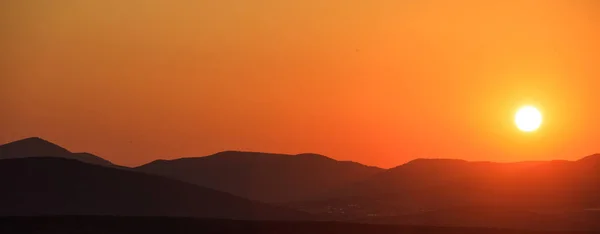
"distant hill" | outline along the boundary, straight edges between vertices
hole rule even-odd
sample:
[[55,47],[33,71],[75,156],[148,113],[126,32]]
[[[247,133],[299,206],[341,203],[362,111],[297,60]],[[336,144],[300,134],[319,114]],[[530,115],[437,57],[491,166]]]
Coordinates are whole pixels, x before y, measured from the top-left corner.
[[339,161],[317,154],[307,154],[291,155],[227,151],[204,157],[186,158],[171,160],[160,160],[135,168],[135,170],[169,177],[230,193],[250,199],[267,202],[279,202],[308,199],[332,189],[336,189],[343,186],[364,180],[384,170],[379,168],[366,166],[355,162]]
[[40,138],[36,137],[32,137],[5,144],[0,146],[0,159],[28,158],[29,157],[56,157],[74,159],[87,163],[105,166],[116,166],[109,161],[95,155],[87,153],[73,153],[64,148]]
[[[549,161],[510,163],[470,162],[462,160],[438,159],[418,159],[380,173],[366,180],[328,194],[328,199],[289,203],[289,207],[302,210],[334,216],[341,220],[352,220],[361,217],[374,217],[367,219],[375,222],[379,220],[395,220],[402,224],[409,224],[406,220],[413,220],[415,224],[432,225],[444,225],[452,223],[453,218],[465,217],[458,224],[472,222],[471,224],[484,223],[475,220],[479,217],[463,210],[455,210],[456,207],[500,207],[504,209],[518,211],[505,219],[518,221],[521,214],[529,214],[533,217],[546,214],[565,215],[578,221],[580,217],[571,216],[580,212],[599,210],[600,204],[600,155],[593,155],[578,161]],[[600,223],[600,216],[592,216],[595,222]],[[503,224],[500,220],[493,220],[489,223]],[[491,211],[485,215],[498,215]],[[449,211],[456,211],[455,216]],[[439,223],[431,222],[438,219]]]
[[[543,161],[508,163],[478,162],[450,159],[417,159],[391,169],[385,170],[352,162],[339,161],[317,154],[290,155],[249,152],[227,151],[204,157],[169,160],[158,160],[142,166],[125,170],[96,156],[85,153],[72,153],[61,147],[39,138],[29,138],[0,146],[0,215],[89,215],[164,216],[239,219],[278,219],[291,220],[312,219],[385,224],[513,228],[519,229],[580,230],[600,230],[600,155],[592,155],[576,161]],[[278,206],[264,204],[268,202]]]
[[257,220],[291,220],[310,219],[308,214],[251,201],[225,193],[175,180],[147,174],[88,164],[75,160],[59,158],[21,158],[0,160],[0,212],[0,216],[70,215],[160,216],[175,216]]
[[597,156],[574,162],[569,161],[526,162],[516,163],[471,162],[454,160],[419,159],[389,170],[366,181],[351,189],[358,195],[362,194],[370,196],[395,196],[403,198],[403,202],[412,204],[419,209],[436,209],[460,205],[469,206],[505,206],[539,210],[579,210],[590,208],[600,207],[600,164],[592,163]]

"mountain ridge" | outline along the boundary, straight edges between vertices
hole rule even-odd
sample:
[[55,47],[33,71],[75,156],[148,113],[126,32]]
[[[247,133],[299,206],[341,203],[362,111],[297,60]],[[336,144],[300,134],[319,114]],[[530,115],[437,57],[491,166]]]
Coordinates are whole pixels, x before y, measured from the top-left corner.
[[216,218],[260,220],[295,220],[312,219],[309,214],[252,201],[230,194],[163,177],[85,163],[78,160],[53,157],[30,157],[24,158],[0,160],[0,183],[3,187],[3,191],[0,195],[0,216],[67,215],[158,216]]
[[39,137],[30,137],[0,145],[0,159],[13,159],[18,158],[41,157],[55,157],[73,159],[88,163],[106,166],[118,166],[105,159],[87,152],[72,152],[63,147],[46,140]]
[[560,160],[506,163],[484,162],[472,162],[461,160],[434,160],[421,159],[381,172],[365,180],[331,192],[321,199],[289,204],[293,208],[317,214],[332,209],[337,217],[344,219],[351,216],[372,215],[393,217],[413,214],[425,211],[443,210],[458,206],[477,207],[499,207],[544,213],[575,213],[600,208],[600,167],[598,155],[591,155],[575,161]]
[[150,163],[134,168],[134,170],[148,173],[161,175],[212,188],[255,200],[267,202],[278,202],[294,200],[301,200],[336,187],[364,179],[384,170],[380,168],[367,166],[354,162],[340,161],[316,154],[302,154],[294,155],[237,151],[224,151],[207,156],[201,157],[182,158],[170,160],[156,160]]

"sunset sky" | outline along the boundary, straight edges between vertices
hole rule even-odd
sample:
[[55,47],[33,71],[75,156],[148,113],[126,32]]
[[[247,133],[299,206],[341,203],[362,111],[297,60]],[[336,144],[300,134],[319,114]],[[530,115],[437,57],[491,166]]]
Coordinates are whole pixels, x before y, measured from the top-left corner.
[[[563,159],[574,160],[600,151],[600,2],[589,0],[507,0],[500,1],[451,0],[204,0],[200,1],[168,0],[2,0],[0,6],[0,144],[36,135],[76,151],[88,151],[119,164],[134,166],[154,160],[206,155],[225,150],[261,151],[293,154],[307,152],[320,153],[339,160],[349,160],[382,167],[392,167],[416,158],[458,158],[470,160],[513,161]],[[539,131],[524,134],[515,127],[512,117],[521,105],[535,105],[543,113],[544,121]]]

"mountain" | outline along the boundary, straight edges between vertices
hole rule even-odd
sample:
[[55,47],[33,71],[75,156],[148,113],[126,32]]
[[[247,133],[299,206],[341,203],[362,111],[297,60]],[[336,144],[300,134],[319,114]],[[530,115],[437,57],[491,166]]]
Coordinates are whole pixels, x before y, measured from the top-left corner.
[[227,151],[204,157],[186,158],[171,160],[158,160],[134,169],[135,170],[153,174],[161,175],[226,192],[254,200],[266,202],[282,202],[307,199],[333,189],[363,180],[383,170],[379,168],[365,166],[354,162],[338,161],[318,154],[308,154],[290,155],[249,152]]
[[251,201],[222,192],[158,176],[84,163],[76,160],[48,157],[50,158],[28,158],[0,160],[0,186],[3,190],[0,194],[0,216],[72,215],[148,216],[175,216],[256,220],[289,220],[310,219],[308,214]]
[[36,137],[32,137],[1,145],[0,146],[0,159],[28,158],[29,157],[56,157],[74,159],[87,163],[105,166],[115,166],[111,162],[95,155],[87,153],[73,153],[64,148],[43,139]]
[[[600,155],[593,155],[577,161],[548,161],[511,163],[471,162],[462,160],[440,159],[418,159],[377,174],[368,179],[330,193],[328,199],[289,203],[290,208],[334,216],[338,219],[345,220],[369,217],[373,221],[378,219],[395,220],[408,220],[417,217],[427,221],[439,216],[441,211],[453,210],[459,207],[499,207],[526,213],[530,212],[538,215],[551,214],[571,215],[579,212],[600,210]],[[600,222],[600,218],[593,221]]]

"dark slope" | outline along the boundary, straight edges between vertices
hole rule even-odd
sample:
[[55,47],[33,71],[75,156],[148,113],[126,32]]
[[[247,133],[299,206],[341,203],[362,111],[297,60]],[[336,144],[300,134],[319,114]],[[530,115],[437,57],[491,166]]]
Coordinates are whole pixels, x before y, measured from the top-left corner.
[[309,218],[307,214],[254,202],[225,193],[158,176],[88,164],[73,160],[58,158],[24,158],[0,160],[0,186],[3,190],[0,194],[0,216],[65,215],[107,215],[130,216],[181,216],[238,219],[255,219],[292,220]]
[[[70,157],[64,157],[66,158],[78,160],[87,163],[105,166],[118,166],[107,160],[93,154],[85,152],[81,152],[79,153],[72,153],[71,152]],[[117,167],[121,167],[123,166],[119,166]]]
[[363,180],[383,170],[381,169],[362,165],[357,163],[337,161],[321,155],[311,154],[289,155],[248,152],[241,152],[227,151],[204,157],[192,158],[185,158],[173,160],[159,160],[139,167],[135,170],[169,177],[230,193],[250,199],[267,202],[277,202],[307,199],[324,192],[333,189],[352,183]]
[[0,159],[8,159],[34,157],[56,157],[74,159],[87,163],[105,166],[114,166],[111,162],[95,155],[87,153],[72,153],[66,149],[43,139],[36,137],[32,137],[9,143],[0,146]]

